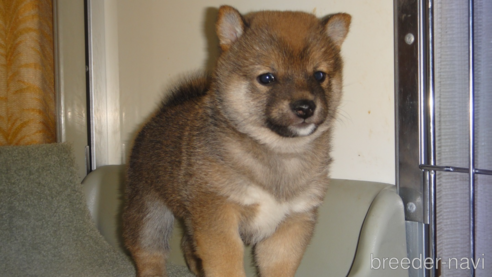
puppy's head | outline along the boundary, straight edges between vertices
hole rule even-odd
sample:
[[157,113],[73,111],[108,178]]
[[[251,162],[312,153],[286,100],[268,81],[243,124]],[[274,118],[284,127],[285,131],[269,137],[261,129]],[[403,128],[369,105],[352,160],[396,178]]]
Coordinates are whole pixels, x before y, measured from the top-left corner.
[[216,27],[222,51],[215,73],[215,90],[220,109],[227,119],[240,131],[273,148],[290,148],[313,139],[330,128],[341,98],[342,64],[340,49],[348,31],[351,19],[350,15],[341,13],[333,15],[321,20],[310,14],[299,12],[260,12],[243,16],[232,7],[222,6],[219,11],[219,15]]

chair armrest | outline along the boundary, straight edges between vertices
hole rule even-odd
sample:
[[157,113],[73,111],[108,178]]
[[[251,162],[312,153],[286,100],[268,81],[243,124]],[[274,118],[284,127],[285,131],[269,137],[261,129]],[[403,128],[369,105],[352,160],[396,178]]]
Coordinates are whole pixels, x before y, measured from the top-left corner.
[[124,181],[124,165],[106,165],[98,168],[87,176],[82,182],[83,193],[85,194],[86,200],[92,219],[99,231],[107,241],[111,245],[116,249],[125,250],[121,243],[119,228],[120,224],[120,215],[122,202],[122,192]]
[[408,263],[404,264],[407,254],[405,228],[405,222],[402,199],[397,195],[394,187],[387,187],[380,192],[374,200],[370,207],[361,230],[357,252],[350,272],[349,277],[408,277]]
[[[403,205],[400,198],[396,193],[393,185],[364,181],[332,179],[323,205],[319,209],[318,222],[316,226],[314,235],[308,247],[298,270],[296,276],[328,276],[332,277],[341,276],[382,276],[378,270],[367,272],[364,268],[370,269],[371,253],[380,257],[404,257],[406,253],[406,241],[403,212]],[[392,277],[402,276],[398,272],[392,271]],[[363,275],[371,272],[372,275]]]

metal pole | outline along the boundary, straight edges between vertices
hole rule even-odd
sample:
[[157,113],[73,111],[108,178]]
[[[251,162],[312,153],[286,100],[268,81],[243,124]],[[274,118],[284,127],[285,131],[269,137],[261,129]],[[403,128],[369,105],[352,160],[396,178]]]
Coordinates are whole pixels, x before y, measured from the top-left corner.
[[[423,2],[424,8],[424,17],[422,21],[425,25],[425,43],[426,55],[424,56],[426,65],[425,72],[426,77],[424,107],[426,111],[426,124],[425,151],[426,156],[424,160],[427,165],[436,166],[435,137],[435,101],[434,78],[434,30],[433,19],[434,0],[428,0]],[[426,171],[427,196],[426,198],[428,223],[427,244],[427,254],[433,261],[437,261],[437,250],[436,229],[437,225],[436,218],[436,172],[432,170]],[[428,272],[430,277],[436,277],[436,265]]]
[[[473,23],[474,5],[473,0],[469,0],[469,201],[469,213],[470,221],[469,219],[470,239],[470,256],[474,261],[476,257],[475,248],[475,186],[474,178],[475,180],[474,163],[474,84],[474,21]],[[471,266],[471,277],[475,277],[475,269]]]
[[[427,89],[428,131],[428,135],[427,146],[428,150],[427,155],[427,163],[433,166],[436,166],[436,158],[435,119],[435,100],[434,67],[434,0],[427,0],[427,48],[428,46],[427,67],[428,85]],[[429,244],[429,257],[431,257],[433,261],[437,261],[437,240],[436,236],[437,232],[436,201],[436,172],[432,170],[428,172],[428,188],[429,222],[429,232],[428,236]],[[437,276],[437,265],[430,270],[430,276],[433,277]]]
[[93,45],[92,36],[92,13],[91,0],[85,0],[85,15],[86,51],[86,76],[87,98],[87,112],[88,148],[88,152],[86,148],[86,154],[87,174],[94,170],[96,166],[95,137],[95,131],[94,120],[95,116],[94,111],[94,100],[93,77],[93,60],[92,43]]

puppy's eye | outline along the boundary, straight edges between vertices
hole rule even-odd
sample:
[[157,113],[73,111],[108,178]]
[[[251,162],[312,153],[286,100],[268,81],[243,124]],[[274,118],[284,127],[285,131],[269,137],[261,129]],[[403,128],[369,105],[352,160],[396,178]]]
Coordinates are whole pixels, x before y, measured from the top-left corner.
[[257,77],[258,82],[263,85],[268,85],[274,82],[275,82],[275,76],[271,73],[264,73],[266,74],[262,74]]
[[325,73],[321,71],[318,71],[314,73],[314,77],[317,81],[321,83],[322,82],[326,79],[326,73]]

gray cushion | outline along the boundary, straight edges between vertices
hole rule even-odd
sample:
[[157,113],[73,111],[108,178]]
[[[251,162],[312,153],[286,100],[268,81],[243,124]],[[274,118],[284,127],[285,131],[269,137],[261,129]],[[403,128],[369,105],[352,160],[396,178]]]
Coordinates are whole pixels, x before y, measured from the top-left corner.
[[97,231],[90,220],[88,211],[84,202],[74,164],[74,160],[69,146],[65,144],[49,144],[32,146],[0,147],[0,268],[1,276],[135,276],[135,269],[129,258],[112,248]]

